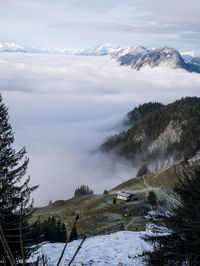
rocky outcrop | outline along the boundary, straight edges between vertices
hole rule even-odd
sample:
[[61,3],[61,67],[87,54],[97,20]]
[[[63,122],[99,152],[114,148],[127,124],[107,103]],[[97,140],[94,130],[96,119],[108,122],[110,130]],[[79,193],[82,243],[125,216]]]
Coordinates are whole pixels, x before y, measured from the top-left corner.
[[181,136],[182,132],[182,127],[188,122],[186,121],[181,122],[179,121],[174,121],[172,120],[164,131],[164,132],[161,133],[158,138],[154,140],[148,148],[148,152],[151,153],[157,151],[162,151],[162,152],[168,148],[171,144],[175,143],[179,143],[180,141]]

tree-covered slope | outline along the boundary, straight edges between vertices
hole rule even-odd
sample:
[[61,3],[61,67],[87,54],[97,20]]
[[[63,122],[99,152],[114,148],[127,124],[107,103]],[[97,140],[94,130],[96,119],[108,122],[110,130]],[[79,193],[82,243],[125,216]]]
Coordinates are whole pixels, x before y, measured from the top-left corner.
[[170,165],[177,161],[181,160],[185,156],[193,156],[200,148],[200,98],[194,97],[186,97],[167,105],[163,105],[158,103],[149,103],[141,105],[128,113],[127,118],[130,128],[126,131],[124,131],[118,135],[112,136],[106,140],[106,142],[101,146],[101,150],[107,152],[113,151],[118,157],[123,157],[136,163],[142,161],[150,163],[156,163],[165,162],[166,165]]

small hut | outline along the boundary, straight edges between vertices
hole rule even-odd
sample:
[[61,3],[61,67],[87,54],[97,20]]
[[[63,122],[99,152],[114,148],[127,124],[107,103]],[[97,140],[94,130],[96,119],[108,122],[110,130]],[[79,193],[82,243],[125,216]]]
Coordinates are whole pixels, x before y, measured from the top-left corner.
[[132,201],[137,200],[136,196],[133,194],[125,192],[119,191],[118,191],[117,195],[117,199],[123,200],[127,202],[130,201]]

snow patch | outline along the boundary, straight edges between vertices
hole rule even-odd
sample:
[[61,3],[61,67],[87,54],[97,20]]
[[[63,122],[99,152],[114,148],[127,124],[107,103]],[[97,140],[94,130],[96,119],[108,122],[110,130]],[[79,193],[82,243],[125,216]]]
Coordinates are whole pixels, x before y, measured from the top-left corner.
[[[73,265],[79,266],[80,265],[93,265],[98,266],[109,265],[138,266],[143,265],[141,258],[136,256],[141,253],[145,250],[150,250],[150,245],[140,238],[141,235],[148,234],[145,232],[139,232],[121,231],[113,234],[91,237],[85,240],[82,247],[74,260]],[[64,244],[62,243],[50,243],[44,242],[35,254],[31,257],[29,261],[35,261],[38,255],[45,253],[48,258],[49,265],[53,266],[57,264],[59,258],[63,248]],[[67,246],[61,265],[68,265],[73,255],[80,244],[81,240],[75,240],[67,245]]]

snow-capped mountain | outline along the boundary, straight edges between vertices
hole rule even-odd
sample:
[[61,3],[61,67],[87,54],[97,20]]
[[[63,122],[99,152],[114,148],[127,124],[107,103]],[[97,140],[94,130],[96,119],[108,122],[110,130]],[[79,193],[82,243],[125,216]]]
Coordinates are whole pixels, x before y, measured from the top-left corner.
[[[186,63],[188,63],[194,60],[194,61],[199,60],[200,56],[200,52],[188,51],[180,51],[180,53]],[[200,65],[199,62],[198,64]]]
[[121,65],[125,65],[130,66],[134,69],[139,70],[142,68],[147,66],[152,68],[160,66],[166,66],[172,68],[182,68],[190,72],[195,72],[200,73],[200,66],[199,61],[197,58],[193,57],[189,60],[189,56],[187,61],[186,63],[180,53],[176,50],[172,48],[167,47],[156,49],[148,50],[142,47],[136,47],[138,48],[133,48],[133,52],[130,52],[126,54],[120,55],[116,57],[118,62],[120,62]]
[[86,56],[110,56],[116,59],[121,65],[125,65],[130,66],[134,69],[139,70],[146,66],[153,68],[159,66],[166,66],[172,68],[181,68],[185,69],[190,72],[195,72],[200,73],[200,56],[198,56],[192,51],[183,51],[180,53],[176,50],[172,48],[166,47],[158,49],[148,49],[144,47],[140,46],[132,47],[122,45],[114,44],[108,44],[97,46],[92,48],[84,49],[74,49],[65,47],[61,48],[57,47],[40,48],[34,47],[24,47],[20,45],[13,43],[9,43],[0,43],[0,52],[31,53],[41,53],[73,55]]
[[195,57],[191,59],[190,63],[195,64],[199,66],[200,66],[200,57]]
[[22,53],[27,52],[24,48],[24,47],[21,46],[14,43],[9,43],[5,42],[7,43],[0,43],[0,52],[24,52]]
[[103,56],[110,55],[112,56],[120,54],[119,55],[126,53],[125,54],[130,52],[132,48],[131,47],[114,44],[104,44],[106,45],[102,45],[87,49],[78,51],[77,50],[74,54],[80,55],[91,56]]
[[0,43],[0,52],[13,52],[34,53],[48,53],[67,54],[71,55],[92,56],[97,56],[114,55],[119,54],[121,55],[129,52],[133,49],[131,47],[115,44],[107,44],[85,49],[83,48],[73,49],[75,48],[61,47],[49,47],[45,48],[29,47],[24,47],[20,45],[14,43],[10,43],[6,42],[7,43]]
[[136,68],[132,66],[136,65],[138,60],[148,53],[148,50],[146,48],[137,46],[133,48],[130,48],[128,52],[124,51],[120,52],[116,52],[114,56],[118,59],[116,60],[119,61],[121,65],[130,65],[134,68]]

